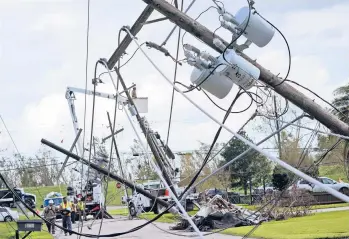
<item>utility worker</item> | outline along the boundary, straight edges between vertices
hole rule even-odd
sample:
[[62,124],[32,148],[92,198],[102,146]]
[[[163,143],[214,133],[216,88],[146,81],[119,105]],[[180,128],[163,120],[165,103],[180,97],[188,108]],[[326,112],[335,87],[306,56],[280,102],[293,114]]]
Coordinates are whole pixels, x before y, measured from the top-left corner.
[[86,216],[86,214],[84,206],[84,202],[80,200],[82,199],[78,198],[77,208],[77,212],[78,210],[80,220],[84,220],[87,221]]
[[46,225],[48,229],[49,233],[55,234],[55,229],[56,213],[56,209],[53,200],[49,200],[49,204],[44,210],[44,218],[47,220]]
[[76,224],[75,223],[77,208],[77,201],[74,197],[74,200],[72,204],[72,211],[71,216],[72,224]]
[[71,210],[72,206],[70,202],[68,202],[66,197],[63,198],[63,202],[60,206],[60,208],[62,215],[62,225],[65,230],[64,231],[66,237],[68,233],[68,229],[70,231],[69,234],[72,235],[72,227],[71,214]]

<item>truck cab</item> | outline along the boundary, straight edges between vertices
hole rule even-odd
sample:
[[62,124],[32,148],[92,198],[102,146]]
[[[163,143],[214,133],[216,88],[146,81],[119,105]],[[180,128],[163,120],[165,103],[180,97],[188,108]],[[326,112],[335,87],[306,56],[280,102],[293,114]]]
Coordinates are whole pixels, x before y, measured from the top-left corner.
[[[122,203],[124,204],[128,203],[130,213],[132,217],[144,212],[153,212],[157,214],[161,213],[165,208],[151,199],[143,195],[138,193],[133,189],[131,197],[128,198],[125,196],[122,197]],[[138,186],[143,188],[148,191],[155,196],[165,201],[172,202],[173,200],[171,196],[169,191],[165,188],[162,182],[157,180],[151,180],[138,185]],[[194,202],[192,198],[188,197],[183,203],[183,207],[188,211],[193,210],[194,206]],[[176,190],[177,196],[181,194],[183,189],[179,188],[177,184],[174,184],[174,189]]]
[[59,208],[60,206],[63,202],[63,195],[60,193],[56,192],[52,192],[48,194],[47,194],[43,202],[43,206],[42,204],[41,208],[44,208],[48,206],[50,200],[53,200],[55,206],[57,211],[56,212],[56,219],[58,219],[62,218],[62,216],[60,212],[59,213]]

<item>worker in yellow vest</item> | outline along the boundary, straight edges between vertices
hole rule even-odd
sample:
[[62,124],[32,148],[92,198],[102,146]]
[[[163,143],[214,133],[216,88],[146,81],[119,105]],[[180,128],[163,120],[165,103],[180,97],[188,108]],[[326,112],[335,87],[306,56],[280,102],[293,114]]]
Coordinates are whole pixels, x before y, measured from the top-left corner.
[[68,233],[68,231],[71,236],[72,234],[72,223],[71,218],[72,204],[69,202],[68,202],[66,197],[63,198],[63,202],[60,206],[60,208],[62,215],[62,222],[64,230],[65,235],[66,237]]
[[80,198],[76,199],[78,200],[77,207],[77,211],[79,214],[79,218],[80,220],[84,220],[87,221],[86,216],[85,208],[84,203]]
[[72,209],[71,216],[72,224],[75,224],[75,222],[77,211],[77,199],[74,198],[74,201],[70,204],[72,205]]

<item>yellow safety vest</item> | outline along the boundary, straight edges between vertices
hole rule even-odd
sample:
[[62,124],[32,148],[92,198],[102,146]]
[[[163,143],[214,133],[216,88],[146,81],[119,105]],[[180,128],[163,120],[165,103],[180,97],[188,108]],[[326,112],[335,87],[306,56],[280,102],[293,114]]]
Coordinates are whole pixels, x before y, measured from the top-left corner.
[[84,210],[84,203],[80,201],[81,202],[78,202],[77,206],[80,210]]
[[[63,210],[67,208],[70,208],[72,211],[72,206],[70,202],[67,202],[65,205],[64,201],[61,205]],[[69,216],[70,216],[70,212],[69,214],[66,215]]]

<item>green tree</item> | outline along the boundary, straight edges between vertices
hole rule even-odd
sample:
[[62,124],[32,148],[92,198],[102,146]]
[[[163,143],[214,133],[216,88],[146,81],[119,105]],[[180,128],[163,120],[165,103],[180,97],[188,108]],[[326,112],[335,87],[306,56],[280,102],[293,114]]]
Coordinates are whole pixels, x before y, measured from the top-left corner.
[[[338,109],[333,109],[331,110],[333,114],[334,114],[341,120],[348,124],[349,122],[349,117],[348,119],[349,113],[349,84],[340,87],[335,90],[333,94],[334,94],[334,99],[331,103]],[[343,164],[348,180],[349,178],[349,142],[345,141],[338,147],[342,147],[342,155],[343,153],[342,160]]]
[[[255,184],[259,184],[264,180],[262,179],[270,176],[271,172],[272,166],[270,162],[267,158],[260,154],[252,151],[244,157],[236,161],[231,165],[229,169],[231,173],[231,178],[233,182],[233,185],[240,186],[244,189],[245,196],[246,195],[250,180]],[[222,154],[223,157],[226,163],[231,160],[248,149],[250,147],[237,138],[234,138],[230,141],[228,146]],[[252,141],[248,136],[245,131],[241,131],[240,133],[243,137],[252,142]]]
[[[187,186],[197,172],[200,168],[211,146],[200,142],[200,146],[198,150],[196,150],[192,153],[188,153],[181,155],[181,163],[180,176],[181,180],[180,181],[179,186]],[[197,189],[198,191],[202,191],[206,189],[213,188],[222,188],[226,189],[227,187],[226,181],[231,179],[224,177],[225,172],[221,172],[206,181],[198,186]],[[195,182],[196,182],[210,174],[217,166],[217,162],[220,161],[219,157],[215,157],[215,158],[206,164]],[[211,156],[212,157],[218,149],[218,143],[213,148]]]
[[134,140],[134,143],[132,147],[131,145],[131,150],[133,154],[134,158],[133,157],[130,163],[133,172],[135,172],[136,179],[141,181],[148,180],[152,180],[159,179],[157,174],[150,164],[149,160],[154,160],[153,156],[151,158],[143,152],[143,150],[140,144],[137,140]]
[[334,99],[332,103],[340,112],[339,112],[333,108],[332,113],[338,116],[338,118],[347,123],[349,123],[348,117],[349,115],[349,84],[340,87],[335,90],[333,94],[335,95]]

